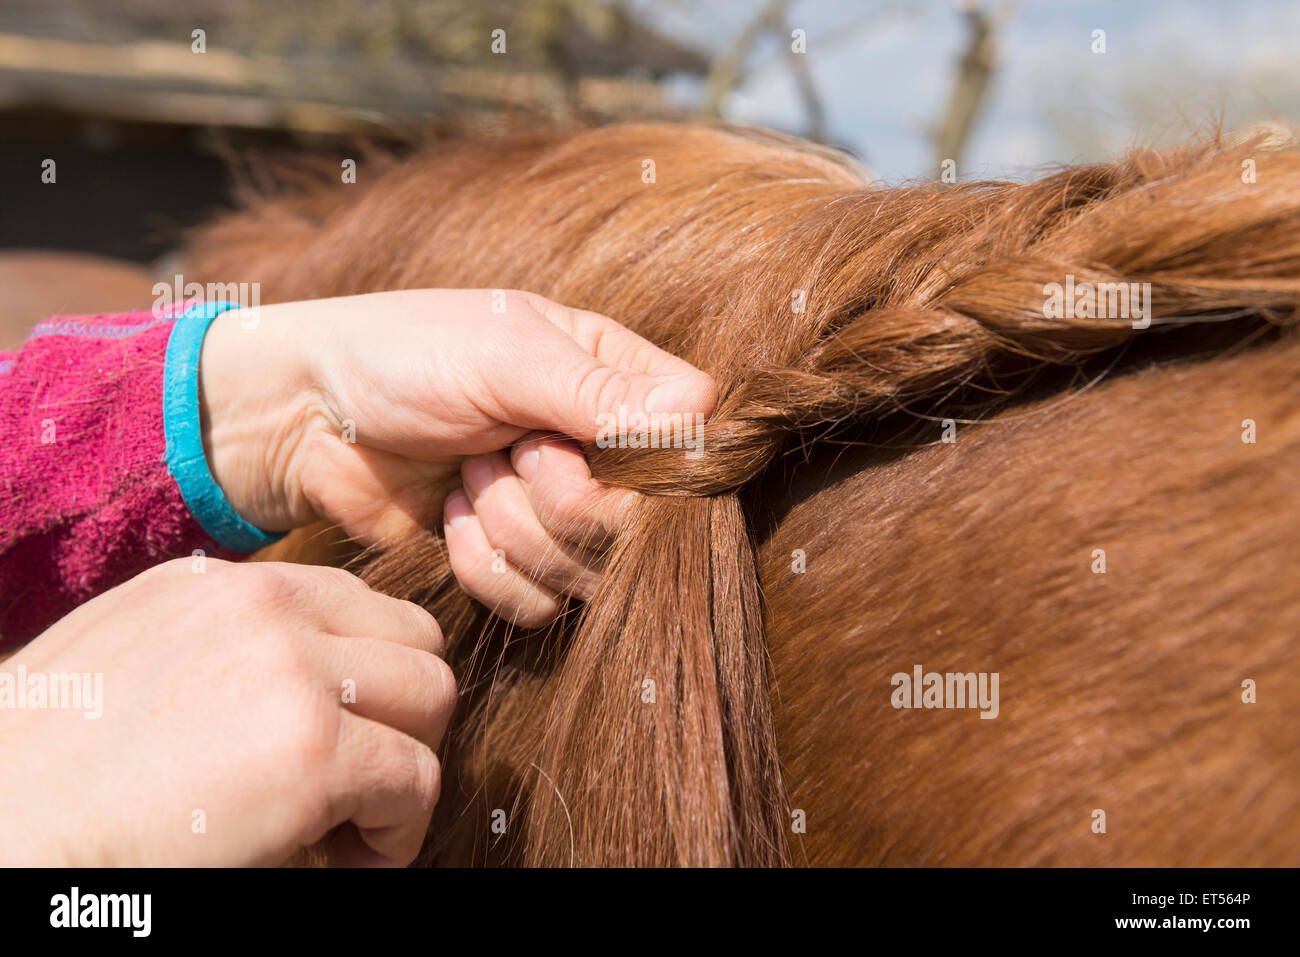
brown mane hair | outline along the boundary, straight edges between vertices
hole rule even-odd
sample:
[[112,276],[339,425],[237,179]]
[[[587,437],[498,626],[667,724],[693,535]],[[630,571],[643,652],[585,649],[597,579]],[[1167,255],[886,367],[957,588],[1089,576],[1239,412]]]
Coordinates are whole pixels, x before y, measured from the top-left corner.
[[[447,777],[427,856],[438,863],[513,861],[537,865],[705,865],[960,859],[873,832],[855,830],[844,811],[841,837],[802,838],[790,817],[821,789],[864,790],[872,775],[813,745],[814,726],[833,708],[852,727],[868,706],[844,702],[868,691],[843,683],[876,639],[847,624],[858,605],[840,589],[876,574],[838,514],[817,519],[842,536],[843,550],[800,580],[787,574],[790,550],[818,538],[799,502],[821,493],[847,516],[881,515],[842,472],[834,495],[826,453],[851,445],[894,449],[860,465],[860,478],[887,476],[942,450],[906,451],[938,441],[941,418],[964,423],[1004,405],[1059,395],[1077,371],[1116,373],[1124,349],[1204,342],[1223,328],[1271,353],[1300,301],[1300,152],[1254,140],[1230,147],[1216,138],[1168,152],[1137,151],[1115,163],[1064,168],[1034,182],[874,187],[843,157],[768,133],[688,125],[641,125],[444,144],[352,185],[330,185],[260,203],[195,235],[186,277],[206,282],[260,281],[263,302],[416,287],[522,288],[609,315],[713,374],[721,392],[697,461],[676,450],[591,449],[594,474],[648,495],[613,547],[597,594],[542,631],[519,635],[458,592],[436,535],[363,557],[362,574],[377,589],[426,603],[444,625],[463,695],[445,757]],[[1128,318],[1044,318],[1044,285],[1070,276],[1077,282],[1150,282],[1151,330],[1136,331]],[[1294,417],[1273,435],[1293,469],[1299,438]],[[828,663],[853,652],[838,672],[814,670],[820,633]],[[901,810],[877,791],[880,819],[897,826]],[[961,550],[940,534],[918,556]],[[1271,665],[1294,674],[1294,658],[1277,649]],[[798,803],[782,773],[798,766]],[[495,810],[505,810],[505,834],[491,829]],[[985,459],[985,480],[996,482],[997,458]],[[808,633],[796,655],[783,636]],[[1254,161],[1255,181],[1243,181],[1243,160]],[[871,492],[896,503],[898,488]],[[1294,368],[1295,349],[1273,375]]]

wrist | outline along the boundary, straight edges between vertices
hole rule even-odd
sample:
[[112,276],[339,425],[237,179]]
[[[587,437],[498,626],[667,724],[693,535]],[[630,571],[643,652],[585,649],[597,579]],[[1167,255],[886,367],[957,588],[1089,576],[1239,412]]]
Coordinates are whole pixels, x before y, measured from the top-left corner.
[[199,401],[204,450],[213,478],[242,520],[268,532],[284,531],[307,524],[317,517],[301,490],[299,478],[301,451],[316,411],[311,375],[301,336],[274,307],[262,307],[251,322],[249,311],[237,310],[220,315],[206,332],[199,364]]

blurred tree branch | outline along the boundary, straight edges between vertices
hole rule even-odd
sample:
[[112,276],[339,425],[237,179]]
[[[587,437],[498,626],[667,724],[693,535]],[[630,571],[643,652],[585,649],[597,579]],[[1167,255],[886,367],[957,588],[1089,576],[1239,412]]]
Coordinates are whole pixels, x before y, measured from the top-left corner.
[[699,112],[706,116],[721,117],[723,103],[728,93],[742,84],[746,78],[745,63],[766,34],[773,34],[786,51],[786,61],[808,116],[806,136],[819,142],[826,142],[828,137],[824,108],[807,61],[807,54],[794,52],[791,42],[791,32],[787,16],[789,0],[768,0],[713,62],[707,78]]
[[805,110],[808,116],[807,137],[819,143],[827,143],[829,138],[824,109],[808,64],[807,53],[795,53],[791,40],[791,30],[788,22],[782,15],[778,31],[783,36],[786,47],[786,55],[793,78],[804,104]]
[[997,33],[1015,8],[1010,2],[995,10],[985,10],[978,0],[961,0],[956,6],[965,18],[967,27],[967,42],[958,64],[953,86],[943,117],[934,131],[937,168],[946,160],[959,161],[985,101],[997,63]]
[[742,82],[745,62],[764,34],[780,25],[783,19],[788,0],[768,0],[758,13],[747,23],[726,48],[714,60],[707,77],[700,110],[705,115],[721,117],[723,101],[728,93]]

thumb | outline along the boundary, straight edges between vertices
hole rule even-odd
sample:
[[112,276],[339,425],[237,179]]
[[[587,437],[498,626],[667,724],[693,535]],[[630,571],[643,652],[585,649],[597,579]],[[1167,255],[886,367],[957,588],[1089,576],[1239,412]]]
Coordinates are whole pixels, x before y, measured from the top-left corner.
[[[514,400],[505,403],[515,407],[509,421],[536,430],[558,430],[581,442],[591,442],[608,435],[611,426],[619,430],[655,428],[658,421],[667,424],[671,415],[708,415],[717,403],[717,391],[712,377],[623,329],[618,346],[618,365],[607,361],[583,349],[577,341],[562,334],[548,338],[546,354],[519,371],[507,391]],[[637,339],[630,350],[628,337]]]
[[656,428],[671,421],[672,416],[708,415],[716,405],[716,390],[711,378],[699,370],[660,375],[631,373],[617,368],[602,365],[581,370],[575,377],[575,386],[567,396],[557,396],[564,420],[558,427],[577,440],[587,443],[609,435],[611,427],[620,432],[632,429]]

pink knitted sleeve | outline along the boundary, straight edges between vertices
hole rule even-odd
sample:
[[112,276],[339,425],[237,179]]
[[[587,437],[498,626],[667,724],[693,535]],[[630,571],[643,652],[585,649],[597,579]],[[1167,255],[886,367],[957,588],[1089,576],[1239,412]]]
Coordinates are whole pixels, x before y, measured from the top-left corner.
[[28,640],[82,602],[163,560],[201,549],[209,556],[235,557],[213,543],[191,515],[164,461],[163,386],[164,361],[173,319],[143,311],[123,315],[55,318],[41,323],[18,353],[0,354],[0,648]]

